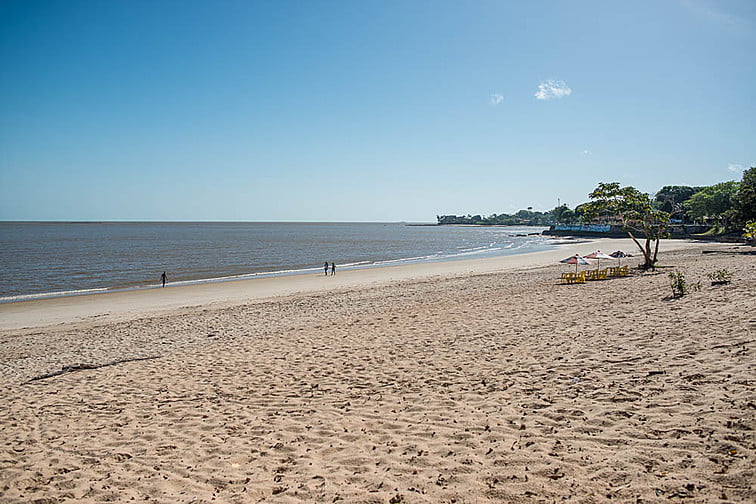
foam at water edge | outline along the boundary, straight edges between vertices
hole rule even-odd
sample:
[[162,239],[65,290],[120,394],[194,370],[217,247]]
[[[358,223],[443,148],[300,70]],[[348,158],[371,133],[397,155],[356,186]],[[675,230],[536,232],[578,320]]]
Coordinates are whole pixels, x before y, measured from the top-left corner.
[[61,297],[82,295],[106,292],[112,290],[108,288],[94,288],[92,289],[74,290],[32,294],[0,297],[0,303],[7,302],[32,300],[37,299],[42,299],[52,297]]

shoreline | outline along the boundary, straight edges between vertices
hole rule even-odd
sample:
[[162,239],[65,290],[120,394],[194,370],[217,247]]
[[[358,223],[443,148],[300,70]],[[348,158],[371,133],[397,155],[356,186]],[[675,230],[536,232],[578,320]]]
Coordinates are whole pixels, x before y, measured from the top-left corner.
[[[556,264],[559,260],[577,253],[583,255],[599,249],[609,253],[619,248],[634,255],[628,261],[637,261],[638,249],[629,238],[623,239],[607,238],[603,239],[580,239],[573,243],[562,243],[550,250],[487,258],[443,261],[385,266],[337,271],[337,275],[325,278],[319,273],[258,277],[182,285],[169,285],[165,288],[144,288],[16,301],[0,303],[0,331],[34,328],[95,320],[101,322],[118,320],[198,306],[219,305],[236,305],[252,301],[295,294],[321,292],[432,277],[490,273],[499,271],[541,267]],[[698,243],[685,240],[664,240],[660,245],[660,253],[681,249],[711,247],[711,243]]]
[[[450,253],[441,256],[431,255],[393,259],[373,260],[363,260],[337,265],[340,272],[346,271],[431,263],[443,263],[468,260],[477,257],[470,257],[482,252],[480,258],[494,258],[499,256],[490,254],[489,250],[481,250],[477,249],[465,251]],[[175,287],[239,281],[263,278],[274,278],[301,275],[316,275],[324,270],[321,265],[314,266],[308,265],[279,270],[233,273],[228,273],[221,276],[210,277],[185,278],[168,282],[166,286]],[[0,304],[58,298],[81,296],[85,295],[134,291],[141,291],[160,288],[162,284],[158,281],[154,283],[133,283],[121,285],[84,288],[79,289],[8,295],[0,297]],[[566,243],[582,243],[588,239],[580,237],[551,237],[550,247],[554,248]],[[541,251],[537,249],[529,252],[504,253],[500,256],[518,255]],[[513,236],[526,236],[518,234]]]
[[[259,282],[248,281],[239,299],[151,314],[143,295],[131,296],[133,311],[35,330],[0,331],[0,400],[7,406],[0,411],[5,500],[10,503],[63,501],[184,503],[211,502],[330,502],[475,503],[553,501],[659,502],[682,497],[699,503],[754,502],[754,425],[753,340],[756,276],[752,258],[731,247],[669,243],[660,257],[660,270],[579,285],[559,285],[559,272],[574,268],[535,254],[516,264],[467,261],[467,270],[424,272],[411,268],[388,268],[372,282],[362,274],[313,279],[315,290],[257,299]],[[667,272],[675,270],[703,287],[673,300]],[[706,274],[724,269],[733,273],[730,285],[709,285]],[[203,302],[213,297],[206,289],[176,288],[183,300],[196,291]],[[576,245],[580,254],[602,246],[593,242]],[[561,247],[555,261],[573,251]],[[113,305],[111,296],[91,296]],[[638,264],[637,256],[622,264]]]
[[[59,273],[49,275],[45,274],[49,258],[42,258],[25,266],[40,273],[38,281],[35,276],[23,279],[11,272],[0,294],[0,304],[32,300],[149,289],[160,287],[159,272],[168,268],[170,285],[189,285],[232,281],[266,277],[315,274],[322,269],[322,263],[313,263],[310,253],[306,258],[301,255],[302,249],[290,256],[279,248],[282,244],[274,240],[271,244],[270,260],[265,259],[267,254],[255,254],[260,260],[241,261],[215,260],[212,265],[186,255],[180,248],[171,248],[178,253],[174,262],[166,258],[168,264],[176,264],[178,269],[171,272],[170,268],[146,263],[141,259],[135,259],[128,268],[116,263],[106,268],[111,258],[96,264],[91,273],[77,279],[84,266],[73,260],[71,268],[58,267]],[[566,239],[542,236],[539,228],[514,227],[505,236],[481,240],[458,247],[429,243],[423,248],[413,248],[408,241],[403,255],[395,250],[385,254],[378,249],[373,251],[359,246],[353,250],[327,250],[323,256],[339,261],[339,271],[431,262],[441,262],[519,254],[553,248]],[[538,239],[517,241],[517,237],[538,236]],[[191,267],[182,268],[183,261],[188,258]],[[513,231],[526,231],[538,228],[538,233],[525,233]],[[230,250],[228,256],[236,257],[238,250]],[[20,271],[26,270],[21,261],[18,266]],[[367,223],[383,227],[390,224]],[[392,223],[407,228],[408,224]],[[149,276],[145,276],[145,271],[153,271]]]

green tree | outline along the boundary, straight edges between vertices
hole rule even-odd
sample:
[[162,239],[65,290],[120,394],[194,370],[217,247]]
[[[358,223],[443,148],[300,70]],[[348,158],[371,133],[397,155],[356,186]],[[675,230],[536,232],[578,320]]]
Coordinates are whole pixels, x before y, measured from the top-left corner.
[[703,187],[681,186],[665,186],[657,192],[654,197],[654,202],[659,209],[667,212],[673,215],[684,213],[684,203],[694,194],[705,188]]
[[[638,190],[631,186],[621,187],[618,182],[599,183],[597,188],[589,194],[590,202],[582,205],[584,213],[592,220],[614,220],[622,226],[640,250],[644,257],[644,269],[654,268],[657,260],[660,239],[667,236],[669,223],[669,213],[654,208],[653,201],[649,195]],[[646,242],[642,244],[636,234],[642,235]],[[652,251],[652,241],[654,245]]]
[[756,167],[752,167],[743,172],[743,176],[736,194],[735,199],[738,207],[737,212],[737,217],[738,223],[742,225],[750,221],[756,221]]
[[553,217],[555,223],[564,224],[571,224],[576,223],[577,217],[573,211],[565,204],[556,207],[550,212]]
[[738,212],[735,196],[738,191],[740,183],[731,181],[720,183],[707,187],[691,196],[687,201],[685,205],[689,216],[695,219],[709,220],[713,220],[725,229],[729,227],[731,221],[736,217]]
[[576,219],[576,223],[583,223],[587,222],[591,220],[589,203],[583,203],[576,206],[574,210],[575,217]]

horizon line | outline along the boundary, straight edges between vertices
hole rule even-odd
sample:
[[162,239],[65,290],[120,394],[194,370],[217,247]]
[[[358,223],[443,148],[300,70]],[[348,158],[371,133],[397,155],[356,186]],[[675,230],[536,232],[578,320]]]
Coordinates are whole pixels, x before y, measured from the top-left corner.
[[416,223],[432,223],[432,221],[410,221],[406,220],[378,221],[334,221],[302,220],[198,220],[160,220],[116,219],[84,219],[80,220],[72,219],[0,219],[0,223],[65,223],[80,224],[117,223],[306,223],[329,224],[357,224],[364,223],[387,224]]

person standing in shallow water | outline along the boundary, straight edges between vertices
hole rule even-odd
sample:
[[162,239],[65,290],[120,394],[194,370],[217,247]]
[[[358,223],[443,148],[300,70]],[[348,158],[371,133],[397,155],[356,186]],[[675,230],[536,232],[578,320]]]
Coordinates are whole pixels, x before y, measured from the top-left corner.
[[167,279],[166,272],[164,271],[161,276],[162,286],[164,289]]
[[331,275],[335,275],[336,268],[335,263],[332,262],[331,265]]
[[328,274],[329,265],[328,262],[325,262],[324,265],[324,270],[326,277]]

